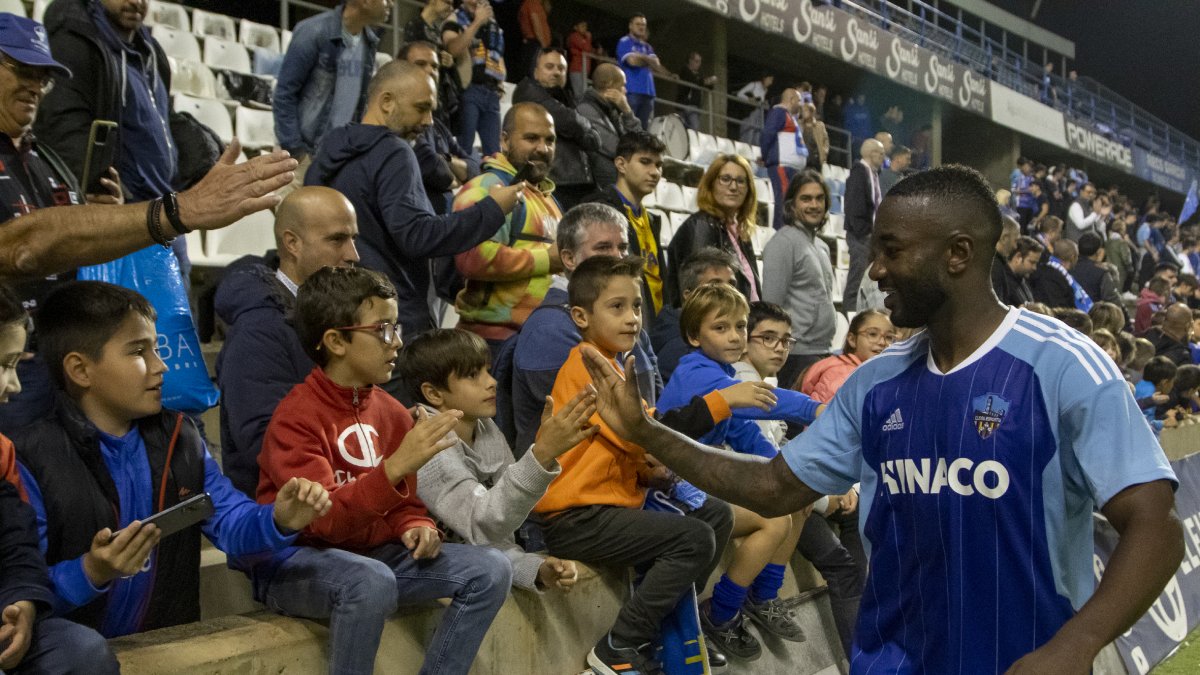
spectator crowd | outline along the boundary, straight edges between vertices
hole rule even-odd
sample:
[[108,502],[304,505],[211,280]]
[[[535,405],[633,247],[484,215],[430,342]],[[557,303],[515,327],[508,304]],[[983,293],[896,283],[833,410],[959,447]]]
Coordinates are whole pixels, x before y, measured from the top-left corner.
[[[759,658],[767,641],[806,639],[782,582],[797,550],[826,578],[839,640],[849,657],[868,570],[859,530],[859,486],[772,518],[709,493],[682,478],[603,415],[591,354],[638,384],[645,416],[700,443],[768,461],[816,422],[858,368],[913,332],[894,324],[878,287],[876,218],[887,194],[927,161],[924,150],[897,144],[904,112],[893,105],[876,125],[861,95],[842,104],[806,82],[790,86],[769,106],[770,75],[738,93],[753,109],[741,129],[762,151],[761,167],[736,154],[717,154],[699,178],[695,211],[667,239],[647,201],[663,179],[665,145],[650,131],[658,77],[673,76],[654,52],[645,15],[635,14],[608,63],[582,20],[557,47],[547,0],[519,2],[519,35],[506,35],[487,0],[430,0],[406,27],[396,60],[377,65],[377,26],[393,11],[389,0],[352,0],[297,24],[280,68],[273,106],[279,149],[239,163],[237,141],[205,160],[179,141],[188,123],[170,110],[170,66],[145,24],[146,3],[120,0],[56,0],[40,23],[0,13],[0,192],[12,208],[0,240],[0,500],[0,671],[116,673],[120,668],[104,639],[198,621],[201,534],[252,582],[254,598],[278,613],[329,622],[329,672],[372,673],[385,621],[401,607],[450,598],[426,647],[424,672],[466,673],[508,593],[569,593],[583,564],[637,569],[641,578],[586,661],[599,674],[659,672],[659,649],[674,639],[714,666]],[[1186,424],[1200,408],[1200,235],[1150,202],[1138,208],[1115,185],[1102,191],[1081,172],[1022,159],[995,204],[1006,220],[991,260],[991,284],[1001,302],[1050,315],[1091,339],[1116,363],[1154,430]],[[215,291],[214,309],[227,329],[215,370],[221,400],[219,429],[203,428],[197,410],[174,411],[165,400],[180,371],[168,366],[159,334],[167,311],[129,285],[99,280],[86,270],[152,249],[168,272],[188,278],[187,232],[220,228],[267,207],[274,210],[274,249],[230,264]],[[843,198],[849,275],[839,298],[827,225],[835,197],[821,171],[830,151],[826,120],[850,131],[857,149]],[[694,52],[679,71],[683,119],[692,128],[714,79]],[[100,177],[89,164],[96,119],[113,120],[121,149]],[[693,600],[704,641],[664,630],[683,599]],[[773,222],[762,222],[756,178],[766,175],[774,192]],[[154,514],[185,505],[201,514],[177,526]],[[502,84],[517,80],[511,108],[501,116]],[[519,40],[521,63],[505,64],[506,39]],[[442,327],[446,304],[454,305],[457,327]]]

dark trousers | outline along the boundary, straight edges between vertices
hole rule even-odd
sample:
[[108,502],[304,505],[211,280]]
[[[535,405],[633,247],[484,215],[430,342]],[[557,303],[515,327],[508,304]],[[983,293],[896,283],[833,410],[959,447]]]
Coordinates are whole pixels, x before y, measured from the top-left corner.
[[654,96],[649,94],[644,94],[628,93],[627,100],[633,113],[641,121],[643,130],[648,129],[654,110],[655,105]]
[[547,547],[552,555],[591,564],[628,567],[649,565],[643,578],[619,613],[611,632],[617,642],[628,645],[639,645],[655,639],[660,631],[660,623],[690,587],[703,588],[719,561],[731,533],[733,520],[729,505],[709,495],[703,506],[682,516],[673,513],[608,506],[593,506],[571,509],[543,522]]
[[870,236],[860,237],[847,233],[846,240],[849,256],[849,268],[844,291],[842,308],[843,312],[856,311],[858,291],[864,275],[868,271],[870,254]]
[[845,654],[849,657],[866,575],[866,562],[857,525],[857,514],[844,514],[840,512],[827,518],[813,514],[806,521],[799,540],[797,549],[821,574],[828,586],[832,613]]
[[104,638],[95,630],[61,618],[49,617],[35,623],[31,644],[18,667],[5,672],[18,675],[51,674],[55,675],[78,674],[114,675],[120,672],[119,664]]

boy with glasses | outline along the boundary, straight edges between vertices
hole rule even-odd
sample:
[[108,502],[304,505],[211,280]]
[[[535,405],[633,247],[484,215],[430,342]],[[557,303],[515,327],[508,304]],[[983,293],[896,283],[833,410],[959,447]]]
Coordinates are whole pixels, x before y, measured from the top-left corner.
[[305,528],[296,546],[253,568],[255,596],[271,608],[290,615],[330,620],[329,672],[371,674],[385,621],[400,606],[449,597],[450,601],[427,648],[423,672],[467,673],[487,630],[506,597],[513,573],[506,557],[496,549],[446,543],[417,494],[416,473],[430,458],[457,442],[449,434],[463,413],[449,409],[430,419],[420,410],[416,424],[406,408],[376,386],[389,381],[402,345],[395,290],[384,276],[365,268],[324,268],[313,275],[299,288],[294,319],[301,343],[318,367],[280,403],[267,430],[260,456],[259,501],[270,500],[286,477],[297,474],[327,487],[333,504],[328,516]]

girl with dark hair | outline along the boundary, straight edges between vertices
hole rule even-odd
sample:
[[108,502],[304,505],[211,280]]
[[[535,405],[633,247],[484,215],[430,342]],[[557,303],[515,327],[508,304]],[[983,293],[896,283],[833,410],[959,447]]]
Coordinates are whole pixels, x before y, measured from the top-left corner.
[[895,328],[885,310],[866,310],[855,315],[850,324],[842,350],[842,354],[831,356],[816,363],[803,375],[799,390],[814,399],[827,403],[855,369],[867,360],[876,356],[895,340]]

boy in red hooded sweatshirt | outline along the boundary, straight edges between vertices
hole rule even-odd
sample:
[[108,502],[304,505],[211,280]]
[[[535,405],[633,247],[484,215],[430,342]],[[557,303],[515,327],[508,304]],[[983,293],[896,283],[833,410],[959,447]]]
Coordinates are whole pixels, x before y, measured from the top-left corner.
[[333,505],[328,515],[304,529],[298,546],[252,566],[256,597],[275,610],[291,615],[330,620],[329,672],[371,674],[384,623],[398,606],[450,597],[450,602],[427,649],[421,673],[467,673],[486,631],[504,601],[511,582],[511,565],[497,549],[445,543],[416,493],[416,471],[435,454],[455,443],[448,435],[462,414],[456,410],[414,422],[408,410],[376,385],[388,382],[402,346],[395,289],[383,275],[361,268],[324,268],[309,278],[298,292],[294,322],[304,348],[318,365],[278,406],[267,429],[260,458],[259,502],[269,502],[286,479],[297,475],[320,483],[328,489]]

